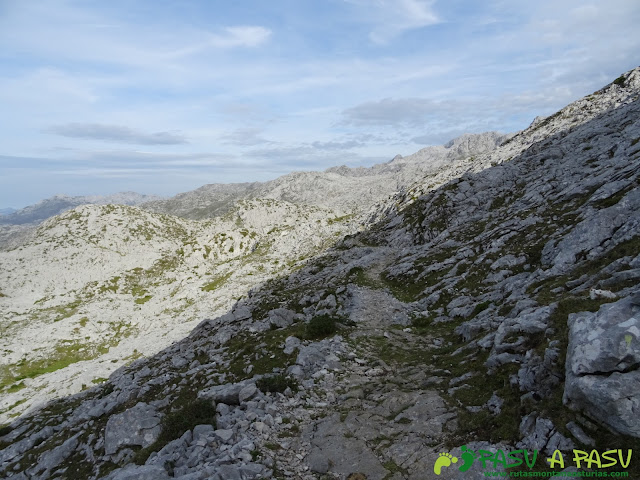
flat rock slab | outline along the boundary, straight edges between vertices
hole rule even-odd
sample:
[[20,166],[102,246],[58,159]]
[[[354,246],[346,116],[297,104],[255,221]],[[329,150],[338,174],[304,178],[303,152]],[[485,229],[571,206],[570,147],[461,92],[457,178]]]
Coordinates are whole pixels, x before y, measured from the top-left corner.
[[317,429],[311,440],[311,451],[307,459],[311,469],[319,473],[330,471],[345,477],[351,473],[360,472],[365,474],[368,480],[383,480],[389,473],[382,465],[378,458],[368,447],[364,440],[356,438],[345,438],[344,435],[347,431],[347,427],[341,420],[339,414],[335,414],[323,419],[316,425]]
[[364,287],[349,285],[348,289],[349,299],[345,307],[350,319],[359,324],[363,324],[369,327],[386,328],[392,325],[399,325],[406,326],[410,324],[406,305],[387,292],[382,290],[375,290]]
[[112,415],[107,422],[105,433],[105,454],[110,455],[116,453],[122,446],[140,446],[144,448],[154,443],[160,435],[162,428],[160,424],[161,418],[161,414],[152,406],[142,402],[120,414]]

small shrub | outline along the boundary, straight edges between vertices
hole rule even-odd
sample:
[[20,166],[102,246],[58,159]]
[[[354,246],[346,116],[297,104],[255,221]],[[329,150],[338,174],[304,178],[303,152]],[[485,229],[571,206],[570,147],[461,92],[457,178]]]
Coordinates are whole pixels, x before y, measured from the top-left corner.
[[180,437],[187,431],[201,424],[210,424],[215,426],[215,419],[216,411],[211,401],[200,399],[187,404],[180,409],[165,416],[162,423],[162,432],[158,440],[163,440],[167,443]]
[[626,79],[624,75],[621,75],[613,81],[613,83],[622,87],[626,86],[625,85]]
[[187,431],[193,429],[196,425],[208,424],[216,426],[216,421],[215,419],[216,411],[211,401],[199,399],[184,405],[179,409],[164,416],[162,420],[162,429],[160,435],[154,444],[137,452],[135,457],[134,462],[142,466],[152,452],[158,451],[171,441],[179,438]]
[[496,210],[504,206],[506,202],[506,198],[502,196],[494,197],[489,207],[490,210]]
[[430,327],[432,324],[432,318],[429,316],[421,316],[419,317],[413,318],[411,321],[411,325],[415,328],[420,329],[424,329]]
[[296,392],[298,388],[298,382],[294,379],[281,374],[277,375],[272,375],[263,377],[256,381],[256,387],[265,393],[269,392],[282,393],[288,388]]
[[337,330],[336,319],[328,315],[319,315],[313,317],[306,326],[305,332],[305,336],[310,339],[317,339],[326,337],[336,333]]
[[474,317],[486,309],[490,306],[490,302],[489,301],[485,301],[481,303],[477,305],[476,305],[472,313],[472,317]]

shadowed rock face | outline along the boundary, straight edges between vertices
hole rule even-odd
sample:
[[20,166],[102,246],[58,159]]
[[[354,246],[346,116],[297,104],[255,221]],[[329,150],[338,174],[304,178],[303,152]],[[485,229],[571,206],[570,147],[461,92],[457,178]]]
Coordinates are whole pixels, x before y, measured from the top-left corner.
[[[485,479],[478,451],[538,450],[537,469],[554,450],[637,442],[638,287],[635,272],[640,266],[640,233],[636,205],[640,179],[640,72],[637,68],[607,87],[534,124],[471,162],[459,161],[423,177],[366,212],[367,227],[350,233],[291,272],[254,287],[225,314],[203,320],[188,336],[156,354],[119,368],[101,385],[18,418],[0,435],[0,475],[47,478],[64,475],[76,478],[263,478],[271,476],[309,480],[321,478],[418,479]],[[184,418],[176,437],[137,451],[145,429],[176,430],[167,419]],[[216,413],[204,423],[192,408],[204,400]],[[144,415],[130,414],[144,408]]]

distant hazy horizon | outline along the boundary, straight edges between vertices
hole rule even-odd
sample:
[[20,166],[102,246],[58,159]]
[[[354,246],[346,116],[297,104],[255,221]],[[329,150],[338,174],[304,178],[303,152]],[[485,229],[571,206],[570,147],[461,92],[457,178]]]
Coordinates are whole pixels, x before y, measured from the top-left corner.
[[491,2],[407,0],[289,0],[229,2],[219,1],[100,1],[44,0],[36,2],[0,0],[0,119],[0,207],[21,208],[57,194],[104,195],[125,191],[168,196],[207,184],[269,180],[295,170],[323,170],[333,165],[367,166],[412,153],[425,146],[441,144],[461,134],[489,131],[513,132],[525,128],[537,115],[546,115],[591,92],[638,65],[640,2],[627,0],[597,1],[560,0],[535,2],[495,0]]

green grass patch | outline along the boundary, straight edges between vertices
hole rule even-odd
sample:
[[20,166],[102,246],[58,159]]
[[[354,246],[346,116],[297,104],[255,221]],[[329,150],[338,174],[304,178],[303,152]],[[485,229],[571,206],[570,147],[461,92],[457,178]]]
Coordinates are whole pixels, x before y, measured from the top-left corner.
[[[251,377],[255,374],[272,374],[274,367],[283,369],[294,363],[297,353],[287,355],[283,351],[284,341],[289,336],[295,336],[301,338],[304,334],[304,326],[300,324],[295,324],[290,327],[281,329],[269,330],[260,333],[242,332],[230,339],[225,346],[230,359],[228,372],[232,375],[235,381]],[[254,367],[250,374],[245,373],[245,369],[250,365]]]
[[7,393],[14,393],[23,389],[27,387],[26,386],[23,381],[12,385],[7,389]]
[[134,300],[135,304],[143,304],[147,302],[151,299],[152,299],[152,295],[146,295],[146,296],[139,298],[137,298]]
[[328,224],[331,225],[333,224],[347,221],[351,219],[356,215],[354,214],[348,214],[341,216],[337,216],[333,218],[329,218],[327,221]]
[[79,308],[82,303],[82,299],[77,299],[67,304],[43,309],[38,312],[38,317],[43,317],[48,318],[53,320],[53,322],[58,322],[70,317],[78,313]]
[[612,195],[606,198],[593,202],[593,205],[597,208],[608,208],[615,205],[630,191],[637,186],[637,181],[624,188]]
[[409,471],[396,464],[393,460],[389,460],[382,465],[390,473],[385,476],[383,480],[388,480],[397,475],[395,474],[400,474],[404,477],[408,476]]
[[497,196],[499,197],[494,197],[489,207],[489,210],[494,211],[492,210],[497,210],[504,206],[506,202],[506,197],[502,196]]
[[13,365],[0,366],[0,390],[27,378],[33,378],[65,368],[70,365],[78,362],[93,359],[108,352],[110,347],[117,345],[122,337],[128,337],[131,333],[129,325],[122,322],[110,324],[111,337],[101,343],[85,343],[75,340],[66,340],[58,343],[48,357],[31,361],[24,359]]
[[488,308],[490,306],[491,302],[487,301],[485,301],[475,306],[474,310],[472,311],[471,318],[475,317],[477,315]]
[[119,276],[115,276],[108,281],[103,285],[100,287],[98,291],[100,294],[108,292],[117,293],[119,287],[118,283],[121,277]]
[[201,291],[208,292],[214,291],[216,290],[226,283],[227,280],[231,277],[232,273],[230,271],[229,273],[219,276],[212,281],[201,287]]

